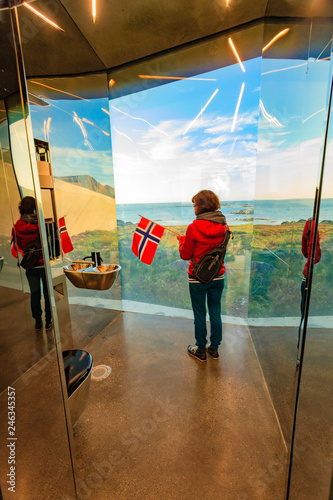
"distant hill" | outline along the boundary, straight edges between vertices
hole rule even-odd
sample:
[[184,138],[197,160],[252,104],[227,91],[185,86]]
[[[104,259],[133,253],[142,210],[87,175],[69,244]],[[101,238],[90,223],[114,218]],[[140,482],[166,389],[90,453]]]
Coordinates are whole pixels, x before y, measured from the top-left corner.
[[103,231],[113,231],[116,227],[116,212],[115,199],[109,196],[93,191],[74,182],[68,182],[55,178],[55,194],[58,218],[64,216],[66,221],[66,226],[70,237],[88,231],[102,230]]
[[112,198],[114,199],[115,195],[114,188],[108,185],[102,185],[92,177],[89,175],[79,175],[75,176],[56,177],[57,179],[83,187]]

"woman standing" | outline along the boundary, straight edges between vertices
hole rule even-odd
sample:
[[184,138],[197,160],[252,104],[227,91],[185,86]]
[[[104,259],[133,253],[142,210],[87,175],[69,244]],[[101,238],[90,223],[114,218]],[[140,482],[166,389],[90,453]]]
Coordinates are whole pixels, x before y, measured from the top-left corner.
[[184,260],[190,260],[188,269],[189,281],[189,288],[194,318],[196,346],[189,345],[187,349],[189,354],[201,361],[206,361],[207,330],[206,325],[206,299],[207,303],[210,321],[210,345],[207,350],[214,360],[219,358],[218,348],[222,339],[221,300],[224,285],[224,274],[225,270],[224,261],[217,277],[208,283],[201,283],[192,276],[193,265],[192,257],[196,263],[207,253],[222,243],[225,234],[228,227],[224,216],[219,209],[220,202],[216,194],[209,190],[202,190],[192,197],[192,201],[196,218],[188,227],[185,236],[178,234],[180,257]]
[[[20,201],[19,210],[21,215],[20,219],[16,222],[12,231],[12,240],[13,244],[12,251],[13,256],[17,258],[17,251],[23,253],[26,248],[32,243],[36,241],[40,241],[38,220],[36,212],[36,203],[34,198],[30,196],[26,196]],[[43,326],[42,318],[41,299],[41,281],[43,285],[43,292],[45,304],[45,330],[52,328],[52,318],[43,257],[40,251],[40,257],[37,266],[26,270],[26,274],[30,289],[31,297],[31,307],[32,315],[35,320],[35,331],[41,330]]]

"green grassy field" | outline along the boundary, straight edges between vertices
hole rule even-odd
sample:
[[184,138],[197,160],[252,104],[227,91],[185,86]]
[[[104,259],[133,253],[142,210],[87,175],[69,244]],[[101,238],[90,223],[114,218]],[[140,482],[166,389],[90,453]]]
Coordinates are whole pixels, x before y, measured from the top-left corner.
[[[234,233],[234,239],[230,240],[226,257],[226,269],[225,290],[222,302],[223,314],[239,317],[270,317],[296,316],[300,315],[300,288],[305,260],[301,252],[301,240],[304,222],[276,225],[257,225],[247,224],[231,227]],[[191,308],[188,290],[187,263],[180,259],[177,238],[172,232],[165,231],[151,266],[144,264],[131,252],[132,240],[136,225],[119,221],[117,232],[101,231],[86,232],[72,237],[74,250],[66,256],[73,260],[87,256],[93,251],[100,251],[105,263],[115,263],[119,260],[121,267],[121,286],[123,299],[186,309]],[[333,293],[333,231],[323,234],[320,240],[322,252],[321,261],[315,266],[310,310],[312,315],[332,315]],[[10,253],[10,239],[2,237],[0,241],[0,254],[5,256],[5,264],[16,265]],[[333,223],[329,222],[319,224],[319,231],[323,232],[333,227]],[[185,233],[187,227],[180,226],[171,228],[181,233]]]

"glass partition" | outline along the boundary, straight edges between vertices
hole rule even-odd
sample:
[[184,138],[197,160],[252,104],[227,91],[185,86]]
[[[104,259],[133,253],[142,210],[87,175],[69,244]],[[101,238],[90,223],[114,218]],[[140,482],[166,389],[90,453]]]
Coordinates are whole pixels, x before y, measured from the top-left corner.
[[[288,24],[265,23],[263,62],[261,87],[256,186],[256,198],[254,212],[254,236],[251,269],[251,283],[249,301],[249,320],[250,331],[279,420],[284,437],[288,446],[291,438],[296,386],[298,374],[296,370],[301,317],[301,293],[302,273],[304,265],[302,254],[302,233],[306,221],[312,216],[323,141],[324,122],[327,110],[326,96],[329,82],[330,62],[327,58],[328,46],[331,36],[329,24],[304,23]],[[323,202],[323,218],[330,218],[331,204]],[[272,46],[268,43],[279,34],[283,34]]]
[[[18,207],[22,197],[29,195],[35,198],[38,214],[30,214],[38,224],[45,263],[48,257],[41,200],[35,163],[31,154],[31,126],[16,12],[14,8],[1,11],[1,53],[0,66],[2,78],[0,94],[0,201],[2,212],[0,227],[0,275],[1,345],[0,349],[1,377],[0,383],[1,489],[3,498],[42,498],[75,495],[75,483],[72,471],[72,461],[70,443],[70,424],[66,416],[67,406],[62,378],[58,375],[63,373],[61,350],[58,358],[57,346],[59,334],[52,281],[45,283],[44,293],[50,297],[53,325],[47,332],[43,327],[36,330],[32,296],[35,292],[35,288],[28,279],[28,273],[19,265],[23,260],[17,246],[17,230],[12,234],[13,225],[21,218]],[[41,308],[45,309],[45,302],[42,297]]]
[[[223,35],[187,48],[109,73],[110,91],[110,112],[115,176],[120,260],[122,267],[123,310],[153,313],[191,318],[187,273],[188,263],[180,260],[177,240],[172,231],[185,232],[187,225],[195,219],[191,199],[200,189],[212,189],[220,198],[223,212],[236,235],[228,250],[226,291],[223,302],[223,311],[227,322],[244,322],[247,312],[255,178],[261,61],[262,26],[256,26],[228,36]],[[131,250],[133,233],[141,215],[171,229],[165,231],[150,267],[139,261]],[[247,60],[238,62],[235,53],[248,43]]]
[[[333,409],[331,396],[332,380],[332,330],[332,250],[333,168],[333,145],[332,100],[333,85],[332,78],[332,29],[323,50],[317,58],[313,58],[312,70],[319,74],[324,70],[330,84],[326,92],[322,89],[323,95],[317,96],[322,102],[313,110],[313,103],[308,101],[310,118],[323,114],[322,105],[328,114],[324,130],[324,145],[320,152],[321,168],[317,184],[318,198],[314,208],[313,227],[313,232],[303,234],[303,238],[309,241],[309,256],[307,260],[310,264],[307,278],[304,303],[305,315],[300,347],[300,380],[294,426],[292,464],[290,468],[288,499],[298,499],[300,491],[304,491],[307,499],[329,498],[331,489],[332,453],[332,438],[331,434]],[[323,27],[318,25],[318,31],[323,32]]]
[[[28,80],[33,132],[35,139],[44,141],[48,144],[52,168],[54,187],[54,199],[58,221],[63,218],[70,242],[69,248],[64,248],[64,257],[51,265],[61,269],[75,261],[92,262],[92,253],[100,253],[101,265],[119,264],[117,237],[115,196],[112,160],[106,74],[102,73],[73,78],[34,79]],[[73,337],[73,346],[83,348],[112,320],[115,311],[121,310],[121,301],[120,278],[109,290],[100,290],[76,287],[72,282],[66,279]]]

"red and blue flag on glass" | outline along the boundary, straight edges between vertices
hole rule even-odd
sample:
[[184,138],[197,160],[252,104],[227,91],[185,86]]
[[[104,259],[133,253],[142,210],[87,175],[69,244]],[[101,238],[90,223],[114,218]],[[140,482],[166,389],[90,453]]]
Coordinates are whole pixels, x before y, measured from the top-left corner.
[[148,219],[141,217],[141,219],[137,226],[133,237],[132,250],[135,255],[144,263],[150,265],[154,257],[157,248],[164,231],[164,227],[161,226]]
[[67,230],[64,217],[59,218],[59,229],[61,242],[61,246],[63,254],[71,252],[73,250],[73,246],[72,244],[69,236]]

